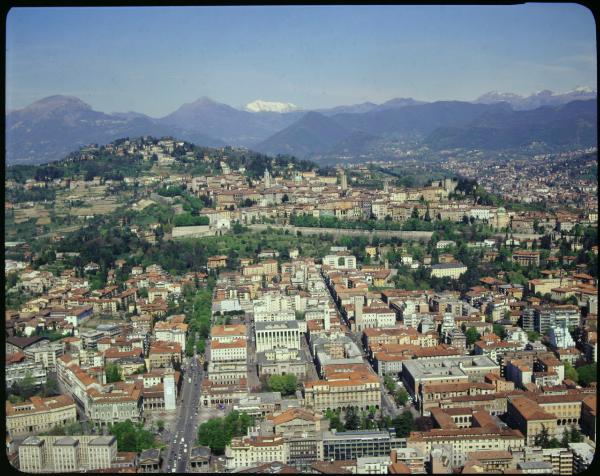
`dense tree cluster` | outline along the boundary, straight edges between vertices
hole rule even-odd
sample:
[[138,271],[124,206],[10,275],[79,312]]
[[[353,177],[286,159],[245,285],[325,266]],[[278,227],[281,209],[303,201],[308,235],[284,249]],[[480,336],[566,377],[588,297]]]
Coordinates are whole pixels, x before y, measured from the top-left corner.
[[114,424],[109,427],[109,433],[117,437],[117,446],[119,451],[134,452],[140,452],[146,449],[152,448],[157,446],[154,434],[147,430],[145,430],[142,423],[135,424],[128,419],[124,422]]
[[173,220],[173,226],[188,226],[209,225],[209,218],[205,216],[195,216],[190,213],[184,213],[175,216]]
[[106,382],[109,383],[117,382],[122,380],[122,370],[119,365],[115,363],[110,362],[105,365]]
[[225,448],[231,441],[233,437],[246,435],[248,427],[254,425],[254,418],[243,412],[239,412],[234,410],[223,418],[213,418],[200,425],[198,429],[198,444],[205,446],[209,446],[214,454],[220,455],[224,453]]
[[292,395],[295,393],[297,386],[297,379],[295,375],[291,374],[287,374],[283,375],[272,375],[267,379],[269,390],[281,392],[282,395]]

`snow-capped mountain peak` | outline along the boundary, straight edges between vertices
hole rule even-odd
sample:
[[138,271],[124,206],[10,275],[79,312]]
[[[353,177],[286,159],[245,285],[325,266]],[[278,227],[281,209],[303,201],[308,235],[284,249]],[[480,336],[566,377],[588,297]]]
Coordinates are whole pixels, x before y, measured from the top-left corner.
[[300,109],[299,107],[291,103],[287,103],[270,101],[258,100],[249,103],[244,106],[244,109],[250,112],[272,112],[283,113],[292,111]]
[[593,94],[597,92],[596,90],[591,88],[587,86],[577,86],[577,87],[571,90],[566,92],[565,94],[574,93],[580,93]]

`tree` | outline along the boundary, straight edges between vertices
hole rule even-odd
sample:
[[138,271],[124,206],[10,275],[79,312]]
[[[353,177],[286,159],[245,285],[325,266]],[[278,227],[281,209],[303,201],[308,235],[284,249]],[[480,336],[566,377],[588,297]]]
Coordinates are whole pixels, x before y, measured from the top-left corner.
[[395,393],[394,398],[397,404],[403,406],[407,403],[409,395],[407,391],[405,389],[401,388]]
[[163,420],[159,419],[156,423],[157,429],[160,431],[164,430],[165,426],[165,422]]
[[528,330],[527,335],[529,342],[534,342],[539,340],[541,336],[540,335],[540,334],[534,331],[529,331]]
[[295,375],[291,374],[284,375],[271,375],[267,380],[269,388],[273,391],[278,391],[282,393],[282,395],[290,395],[295,393],[297,386],[297,379]]
[[597,367],[595,363],[591,363],[593,364],[588,364],[577,368],[579,379],[578,381],[580,385],[585,386],[589,386],[591,382],[597,382]]
[[214,418],[216,419],[211,419],[207,422],[200,425],[198,432],[198,441],[200,445],[209,446],[214,454],[218,455],[223,454],[225,448],[230,441],[227,436],[224,426],[224,421],[220,418]]
[[24,400],[21,396],[13,394],[11,394],[7,396],[7,400],[11,402],[13,404],[15,404],[23,402]]
[[205,351],[205,341],[202,339],[201,339],[196,342],[196,352],[199,354],[203,354]]
[[52,377],[48,377],[46,382],[43,386],[43,396],[46,397],[57,395],[60,393],[59,390],[58,383],[57,379]]
[[332,410],[328,409],[325,413],[325,417],[329,419],[330,425],[330,429],[334,429],[339,432],[340,431],[344,431],[344,426],[340,419],[339,412],[336,412]]
[[565,362],[564,365],[564,369],[565,379],[569,379],[575,382],[579,382],[579,376],[578,372],[569,362]]
[[233,411],[224,418],[213,418],[200,425],[198,432],[198,442],[200,445],[209,446],[213,452],[218,455],[223,454],[225,448],[231,441],[234,436],[243,436],[247,434],[247,429],[254,424],[254,418],[242,412]]
[[384,377],[384,384],[387,389],[389,392],[393,392],[394,391],[396,387],[396,383],[394,381],[390,376],[386,375]]
[[471,346],[480,339],[480,335],[474,327],[469,327],[466,331],[465,333],[467,346]]
[[105,368],[106,378],[107,383],[109,383],[121,381],[122,370],[120,366],[114,363],[108,363]]
[[128,419],[128,420],[114,424],[109,427],[109,433],[117,437],[117,445],[120,450],[132,452],[140,452],[146,449],[152,448],[156,446],[155,436],[149,431],[144,429],[141,423],[135,424]]
[[535,436],[534,440],[534,444],[543,448],[557,448],[561,447],[561,443],[554,437],[550,438],[548,429],[543,425],[541,431]]
[[428,431],[432,429],[433,427],[433,422],[431,418],[422,416],[418,417],[415,421],[415,426],[418,431]]
[[27,370],[24,377],[20,382],[15,381],[11,389],[11,393],[19,396],[26,400],[35,394],[37,385],[31,371]]
[[504,326],[500,324],[495,323],[494,325],[493,323],[493,330],[494,334],[498,335],[501,339],[504,339],[506,336],[507,332]]
[[77,422],[72,422],[64,426],[64,434],[67,435],[79,435],[83,433],[82,423],[75,421]]
[[571,429],[569,437],[570,442],[575,443],[580,443],[584,441],[584,437],[580,430],[575,426],[572,426]]
[[346,410],[345,423],[345,429],[350,430],[358,430],[360,423],[360,418],[357,412],[355,407],[350,407]]
[[410,434],[410,432],[415,430],[415,421],[411,411],[410,410],[406,410],[397,417],[393,419],[392,423],[396,431],[396,436],[401,437],[408,437]]

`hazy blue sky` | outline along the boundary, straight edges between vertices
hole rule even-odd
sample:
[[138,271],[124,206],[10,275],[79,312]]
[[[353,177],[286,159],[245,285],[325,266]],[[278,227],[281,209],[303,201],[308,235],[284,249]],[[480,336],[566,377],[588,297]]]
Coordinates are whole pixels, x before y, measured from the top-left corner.
[[578,86],[597,87],[595,25],[592,13],[578,4],[535,4],[509,6],[241,7],[49,8],[12,8],[7,18],[6,88],[8,109],[19,108],[51,94],[75,95],[104,112],[136,110],[153,116],[165,115],[182,104],[204,96],[239,107],[255,99],[291,102],[307,109],[371,101],[379,103],[394,97],[410,97],[423,100],[456,99],[469,101],[490,90],[528,94],[545,88],[563,92]]

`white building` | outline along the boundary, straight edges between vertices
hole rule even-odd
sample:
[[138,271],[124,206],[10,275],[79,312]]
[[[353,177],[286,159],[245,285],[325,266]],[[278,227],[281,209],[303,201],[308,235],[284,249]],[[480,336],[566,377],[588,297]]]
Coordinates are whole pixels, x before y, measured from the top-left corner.
[[323,264],[332,267],[336,269],[357,269],[356,261],[356,257],[347,253],[341,252],[337,254],[328,255],[323,258]]
[[226,448],[225,452],[226,464],[226,469],[231,470],[250,467],[275,461],[286,464],[289,459],[289,448],[282,435],[275,435],[271,436],[253,436],[238,438],[233,438],[230,444]]
[[576,344],[569,331],[566,325],[566,321],[562,321],[562,325],[555,325],[550,327],[549,332],[549,338],[551,347],[555,349],[559,349],[574,348]]
[[459,279],[461,275],[467,272],[467,267],[463,264],[459,262],[455,263],[445,263],[435,264],[431,266],[431,276],[441,278],[445,277],[449,277],[452,279]]
[[36,473],[49,472],[81,472],[94,469],[109,469],[117,456],[117,440],[115,436],[29,436],[19,447],[19,469],[24,472]]
[[298,321],[280,321],[276,322],[258,322],[255,324],[256,344],[256,352],[262,352],[277,348],[300,349],[300,329]]
[[243,361],[247,359],[247,344],[246,339],[239,339],[229,342],[222,342],[218,340],[211,340],[210,357],[211,361],[216,362],[238,361],[242,360]]

